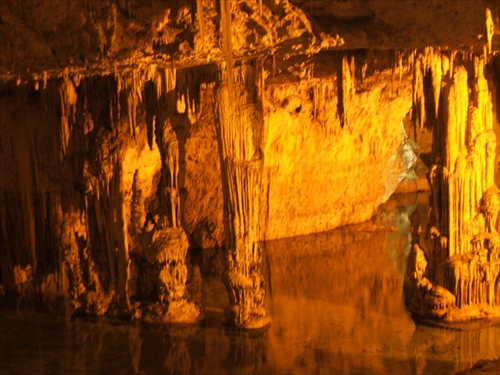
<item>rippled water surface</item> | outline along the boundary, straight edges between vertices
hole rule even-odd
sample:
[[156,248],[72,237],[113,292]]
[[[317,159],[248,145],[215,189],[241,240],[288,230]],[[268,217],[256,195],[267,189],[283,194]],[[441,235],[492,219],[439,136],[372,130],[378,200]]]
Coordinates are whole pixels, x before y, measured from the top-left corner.
[[205,323],[190,326],[152,325],[105,319],[67,319],[41,314],[0,309],[0,374],[306,374],[451,374],[472,366],[478,359],[494,359],[500,355],[500,326],[463,331],[449,330],[414,325],[404,306],[403,287],[407,253],[409,249],[409,215],[416,209],[425,219],[427,195],[412,195],[390,200],[370,222],[335,230],[327,233],[269,242],[265,245],[265,272],[269,289],[267,305],[274,322],[266,332],[240,332],[224,328],[222,309],[227,305],[227,295],[209,255],[200,255],[197,261],[203,275],[203,298],[206,309]]

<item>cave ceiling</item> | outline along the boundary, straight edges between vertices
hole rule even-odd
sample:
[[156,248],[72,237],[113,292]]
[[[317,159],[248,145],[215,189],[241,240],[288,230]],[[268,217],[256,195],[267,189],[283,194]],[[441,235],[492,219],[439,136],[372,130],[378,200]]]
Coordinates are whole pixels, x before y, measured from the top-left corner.
[[[110,1],[34,0],[5,0],[0,3],[0,78],[4,81],[57,77],[64,73],[89,75],[110,73],[117,70],[152,65],[180,68],[224,61],[226,56],[221,29],[221,3],[217,1],[170,1],[114,0]],[[248,1],[231,2],[232,55],[235,60],[258,56],[273,56],[274,64],[282,64],[285,72],[293,64],[301,70],[304,64],[321,51],[372,49],[382,50],[393,49],[406,50],[436,47],[447,49],[481,50],[491,37],[494,51],[498,51],[499,4],[495,1],[364,1],[294,0]],[[488,35],[486,9],[490,12],[494,27],[493,35]]]

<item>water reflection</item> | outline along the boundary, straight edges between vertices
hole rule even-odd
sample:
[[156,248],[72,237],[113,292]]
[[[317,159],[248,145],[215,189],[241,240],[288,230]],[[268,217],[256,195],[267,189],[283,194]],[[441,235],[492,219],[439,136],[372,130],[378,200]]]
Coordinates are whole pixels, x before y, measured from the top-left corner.
[[265,332],[239,332],[235,330],[227,330],[226,333],[229,339],[229,351],[225,361],[225,367],[228,374],[257,374],[268,373],[269,369],[267,367],[267,352],[266,348],[267,336]]
[[205,355],[204,341],[204,334],[200,327],[196,326],[174,327],[170,326],[145,326],[140,328],[140,333],[139,342],[141,342],[140,359],[138,369],[134,368],[136,373],[145,374],[177,374],[200,373]]
[[70,321],[47,315],[0,310],[0,353],[1,373],[26,374],[267,374],[347,374],[351,373],[404,374],[450,374],[472,366],[477,360],[497,358],[500,348],[500,327],[490,327],[467,331],[454,331],[414,325],[404,306],[402,295],[406,256],[409,246],[409,215],[417,209],[422,219],[426,217],[426,196],[411,196],[405,201],[393,200],[379,209],[379,215],[370,222],[317,235],[267,242],[266,270],[269,288],[267,303],[274,321],[269,331],[252,333],[230,330],[224,326],[222,309],[228,304],[226,289],[220,281],[217,262],[206,253],[198,260],[203,278],[203,297],[206,319],[201,325],[176,326],[170,325],[132,324],[127,321],[95,319],[74,319]]
[[408,354],[413,374],[439,374],[450,371],[453,373],[471,367],[481,358],[486,358],[491,359],[498,358],[500,345],[500,329],[494,327],[464,331],[453,330],[431,327],[421,326],[417,326],[408,345]]

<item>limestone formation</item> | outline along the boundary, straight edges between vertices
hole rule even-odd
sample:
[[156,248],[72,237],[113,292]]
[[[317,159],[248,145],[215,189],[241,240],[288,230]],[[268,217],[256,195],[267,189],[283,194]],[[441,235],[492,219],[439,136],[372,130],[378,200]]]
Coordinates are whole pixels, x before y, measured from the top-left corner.
[[420,117],[424,125],[432,121],[425,116],[433,116],[434,140],[432,157],[433,163],[428,174],[432,194],[430,201],[430,221],[423,251],[417,234],[413,231],[413,245],[408,258],[408,274],[414,285],[415,291],[411,309],[420,318],[433,318],[445,321],[460,321],[482,318],[500,318],[500,284],[499,235],[497,231],[497,221],[499,210],[499,191],[495,183],[497,156],[497,134],[493,127],[492,94],[488,85],[486,72],[487,56],[447,56],[442,52],[440,56],[424,54],[417,57],[417,61],[447,61],[446,64],[430,64],[428,73],[441,78],[432,83],[441,87],[440,93],[424,93],[421,101],[433,100],[441,105],[435,114],[423,111]]
[[217,126],[221,155],[225,215],[224,219],[227,253],[227,269],[224,279],[228,291],[230,304],[226,311],[229,324],[246,328],[261,328],[270,323],[270,319],[264,307],[265,288],[261,267],[262,251],[260,241],[260,208],[264,169],[263,150],[265,135],[262,101],[262,80],[263,68],[259,59],[242,63],[239,67],[221,72],[226,78],[217,90],[218,116]]
[[40,299],[48,310],[100,315],[118,315],[159,322],[195,321],[202,308],[191,291],[196,274],[187,260],[193,248],[226,254],[224,280],[229,294],[228,323],[239,327],[260,328],[271,322],[264,303],[266,290],[262,269],[262,241],[319,232],[369,219],[414,167],[414,154],[403,128],[426,129],[434,138],[429,170],[431,225],[424,236],[415,216],[408,270],[415,289],[413,311],[420,316],[452,320],[495,315],[499,297],[498,236],[498,110],[500,106],[498,5],[489,0],[472,5],[465,2],[385,2],[201,0],[168,2],[135,0],[89,1],[1,0],[0,4],[0,292],[20,302]]
[[455,306],[455,296],[444,288],[438,285],[433,285],[431,281],[427,278],[428,266],[428,262],[424,252],[416,242],[411,248],[408,260],[409,267],[408,272],[411,280],[415,288],[415,293],[411,303],[411,309],[415,312],[421,315],[440,319],[447,314],[449,310]]
[[[135,285],[135,298],[134,318],[160,322],[194,322],[201,311],[192,301],[187,300],[187,293],[186,286],[188,279],[188,270],[186,264],[186,258],[189,245],[186,234],[181,226],[180,197],[179,190],[179,151],[177,137],[171,126],[167,125],[158,132],[163,134],[161,138],[163,162],[162,175],[158,185],[159,189],[155,198],[159,200],[156,209],[146,214],[143,228],[139,236],[139,240],[134,250],[136,271],[129,282]],[[134,191],[140,192],[137,186]]]

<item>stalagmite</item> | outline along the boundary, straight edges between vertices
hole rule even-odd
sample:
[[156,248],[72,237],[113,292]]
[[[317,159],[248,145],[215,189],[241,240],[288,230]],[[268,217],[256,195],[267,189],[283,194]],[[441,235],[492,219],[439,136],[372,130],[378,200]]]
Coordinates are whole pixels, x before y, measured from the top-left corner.
[[[160,69],[160,80],[154,71],[149,74],[144,97],[146,113],[148,142],[150,151],[142,151],[144,157],[153,158],[161,172],[156,169],[150,178],[155,178],[156,173],[161,175],[154,190],[145,197],[144,181],[139,184],[139,180],[147,177],[141,169],[136,169],[134,173],[132,193],[133,204],[136,220],[131,222],[134,227],[131,245],[132,264],[130,268],[130,282],[133,318],[158,322],[192,322],[196,320],[200,312],[197,306],[188,299],[186,287],[187,277],[186,255],[189,246],[186,234],[181,225],[181,215],[179,185],[179,146],[177,137],[168,118],[173,108],[161,108],[160,103],[165,102],[165,96],[169,95],[173,89],[180,86],[172,78],[172,70]],[[156,138],[156,144],[152,143],[153,132]],[[157,128],[153,131],[153,120]],[[155,83],[162,87],[154,87]]]

